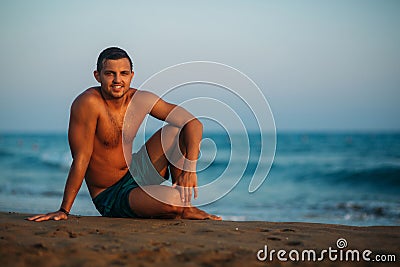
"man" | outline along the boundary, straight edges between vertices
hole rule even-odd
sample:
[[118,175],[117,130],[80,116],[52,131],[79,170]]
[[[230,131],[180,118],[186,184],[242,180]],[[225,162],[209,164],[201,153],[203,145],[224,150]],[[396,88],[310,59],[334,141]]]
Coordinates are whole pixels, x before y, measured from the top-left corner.
[[[130,57],[124,50],[111,46],[100,53],[94,75],[100,86],[87,89],[75,99],[71,107],[68,137],[73,160],[65,186],[62,204],[58,211],[34,216],[27,219],[33,221],[58,220],[66,219],[84,179],[97,210],[104,216],[117,217],[206,219],[221,220],[219,216],[211,215],[189,204],[193,194],[197,197],[196,161],[198,157],[202,135],[202,124],[187,111],[180,107],[166,102],[150,92],[129,88],[134,74]],[[169,123],[154,134],[138,152],[132,155],[132,144],[140,125],[147,114]],[[170,174],[173,186],[160,185]]]

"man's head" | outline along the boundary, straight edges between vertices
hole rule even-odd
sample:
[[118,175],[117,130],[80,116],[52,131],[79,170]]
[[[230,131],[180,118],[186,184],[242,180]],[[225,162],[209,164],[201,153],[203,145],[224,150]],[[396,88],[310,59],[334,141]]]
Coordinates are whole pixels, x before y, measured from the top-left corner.
[[98,58],[97,64],[97,68],[94,72],[95,79],[101,84],[101,89],[103,96],[109,99],[118,99],[124,96],[127,91],[129,90],[131,81],[134,75],[132,68],[132,62],[128,54],[123,50],[119,48],[115,47],[110,47],[101,52]]
[[105,61],[110,60],[115,60],[119,59],[126,58],[129,60],[130,65],[130,69],[133,70],[133,64],[131,59],[127,53],[127,52],[120,48],[116,47],[111,47],[107,48],[100,53],[97,62],[97,71],[100,72],[104,66]]

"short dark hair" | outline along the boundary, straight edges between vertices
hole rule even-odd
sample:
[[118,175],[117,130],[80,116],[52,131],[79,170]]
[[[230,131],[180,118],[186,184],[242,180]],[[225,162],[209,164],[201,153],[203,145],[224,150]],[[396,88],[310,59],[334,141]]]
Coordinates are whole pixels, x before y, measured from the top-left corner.
[[130,63],[131,71],[133,70],[133,64],[131,59],[127,53],[127,52],[122,49],[118,47],[111,47],[107,48],[100,53],[97,62],[97,71],[99,72],[102,70],[104,62],[107,60],[111,59],[112,60],[116,60],[124,58],[126,58],[128,59]]

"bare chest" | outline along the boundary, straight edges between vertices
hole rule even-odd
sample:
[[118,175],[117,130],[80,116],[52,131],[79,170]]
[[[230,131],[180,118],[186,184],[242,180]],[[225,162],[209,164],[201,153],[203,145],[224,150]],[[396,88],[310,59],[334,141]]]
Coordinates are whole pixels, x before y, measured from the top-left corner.
[[122,133],[124,118],[124,114],[119,112],[112,112],[105,110],[99,117],[97,124],[96,135],[99,142],[104,148],[108,149],[112,149],[122,145]]

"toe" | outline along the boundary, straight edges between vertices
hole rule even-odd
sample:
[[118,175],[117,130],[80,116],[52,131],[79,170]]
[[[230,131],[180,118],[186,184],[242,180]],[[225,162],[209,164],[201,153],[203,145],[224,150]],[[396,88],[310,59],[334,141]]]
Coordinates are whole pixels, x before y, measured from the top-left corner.
[[223,219],[219,216],[214,215],[210,215],[210,219],[215,220],[221,220]]

